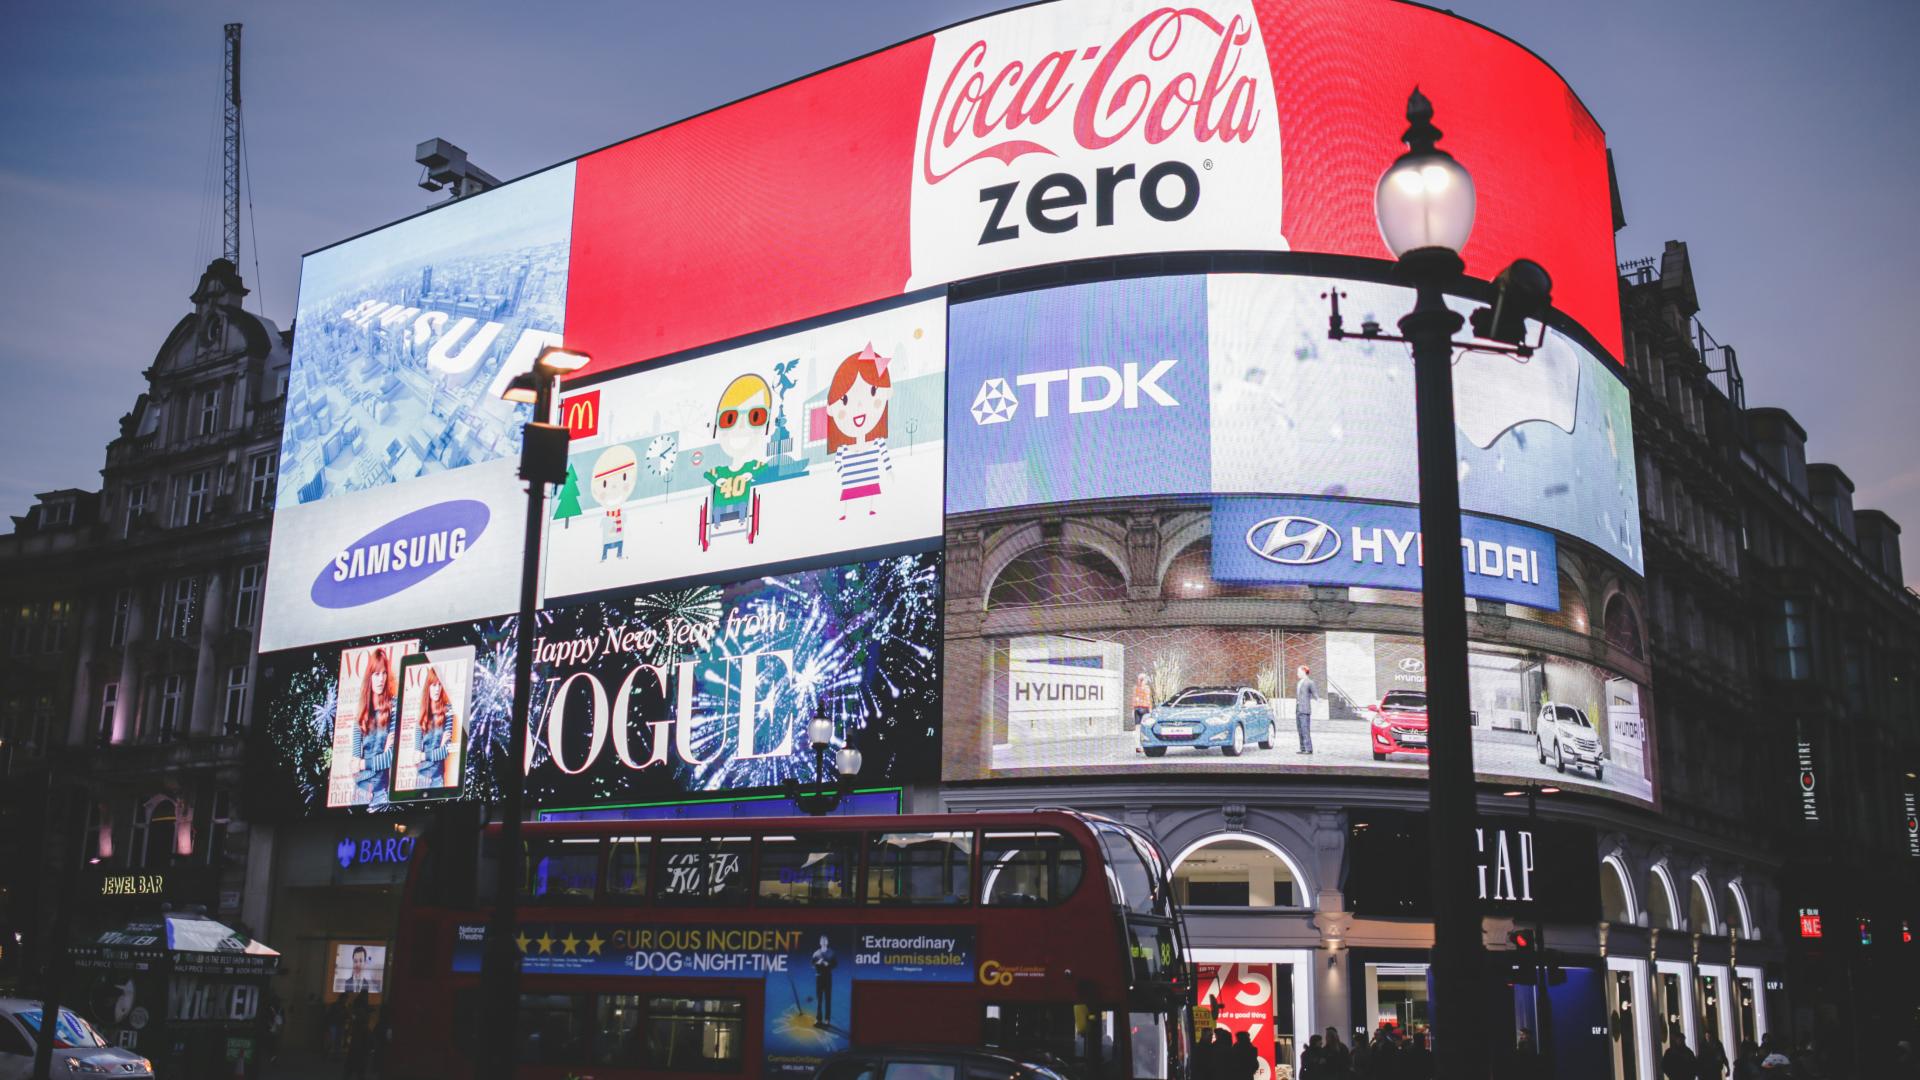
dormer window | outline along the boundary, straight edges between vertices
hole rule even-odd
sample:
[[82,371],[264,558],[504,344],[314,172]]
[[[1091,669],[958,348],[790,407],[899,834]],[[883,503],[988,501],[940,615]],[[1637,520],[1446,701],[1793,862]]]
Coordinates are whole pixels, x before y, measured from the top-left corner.
[[220,427],[220,411],[221,395],[218,388],[211,388],[203,393],[199,416],[198,433],[203,436],[214,434]]

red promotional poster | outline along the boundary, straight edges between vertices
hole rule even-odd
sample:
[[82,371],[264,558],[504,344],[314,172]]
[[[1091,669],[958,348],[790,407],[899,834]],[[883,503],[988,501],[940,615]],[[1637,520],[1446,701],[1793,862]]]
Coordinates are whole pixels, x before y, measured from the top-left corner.
[[1243,1032],[1252,1043],[1260,1060],[1254,1080],[1277,1080],[1278,1076],[1276,1056],[1275,1013],[1275,967],[1270,964],[1197,964],[1196,968],[1200,1003],[1213,1016],[1215,1026],[1232,1034],[1237,1044]]

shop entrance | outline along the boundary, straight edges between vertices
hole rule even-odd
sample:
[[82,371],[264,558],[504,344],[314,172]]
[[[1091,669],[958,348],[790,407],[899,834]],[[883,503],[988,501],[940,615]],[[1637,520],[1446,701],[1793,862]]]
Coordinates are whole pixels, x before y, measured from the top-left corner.
[[[1213,1044],[1218,1030],[1237,1042],[1243,1032],[1252,1043],[1260,1060],[1255,1080],[1296,1080],[1305,1033],[1311,1031],[1310,992],[1306,984],[1311,953],[1304,950],[1194,950],[1199,1004],[1196,1010],[1195,1039]],[[1206,962],[1214,956],[1221,962]]]

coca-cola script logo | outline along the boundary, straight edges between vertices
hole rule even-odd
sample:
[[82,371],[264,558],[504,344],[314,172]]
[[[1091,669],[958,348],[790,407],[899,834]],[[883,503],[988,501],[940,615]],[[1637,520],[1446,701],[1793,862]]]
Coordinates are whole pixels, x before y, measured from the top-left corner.
[[1255,27],[1239,13],[1224,22],[1197,8],[1160,7],[1138,18],[1109,43],[1049,51],[1038,57],[1004,58],[993,54],[983,38],[964,49],[947,75],[927,121],[921,163],[923,182],[935,185],[972,162],[991,158],[1005,164],[1032,153],[1058,157],[1059,152],[1038,129],[1057,113],[1070,114],[1072,140],[1085,150],[1100,150],[1137,133],[1149,145],[1158,145],[1186,129],[1197,142],[1249,142],[1261,121],[1258,78],[1241,70]]

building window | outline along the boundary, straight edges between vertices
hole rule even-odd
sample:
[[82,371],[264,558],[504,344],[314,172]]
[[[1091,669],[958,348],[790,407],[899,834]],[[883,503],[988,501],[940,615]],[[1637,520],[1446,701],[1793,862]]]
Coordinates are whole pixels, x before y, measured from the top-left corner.
[[51,695],[41,693],[35,701],[32,712],[29,726],[22,739],[29,751],[44,754],[51,746],[53,718],[53,704]]
[[1184,906],[1250,907],[1261,908],[1298,906],[1295,877],[1288,863],[1268,846],[1246,837],[1223,837],[1208,842],[1186,854],[1173,869],[1174,897]]
[[[238,844],[229,844],[232,821],[232,797],[230,791],[220,790],[214,793],[210,809],[206,849],[206,860],[209,865],[220,866],[238,863]],[[230,846],[236,850],[230,852]]]
[[248,686],[248,668],[244,664],[230,667],[227,675],[225,701],[223,716],[223,729],[227,735],[240,734],[244,724]]
[[1811,677],[1810,631],[1807,601],[1794,598],[1786,598],[1781,601],[1780,613],[1771,630],[1771,670],[1775,679],[1800,680]]
[[132,589],[120,589],[115,593],[109,632],[109,647],[117,648],[123,646],[127,639],[133,594]]
[[49,603],[48,617],[43,627],[42,638],[42,652],[57,652],[64,649],[72,608],[71,601],[56,600]]
[[1046,544],[1017,556],[1001,571],[989,592],[988,608],[1015,606],[1076,604],[1118,601],[1127,599],[1126,581],[1118,567],[1103,553],[1081,545],[1061,542]]
[[206,518],[211,508],[211,470],[200,470],[189,475],[186,480],[184,497],[180,501],[176,524],[182,526],[189,526],[197,524]]
[[164,676],[161,687],[157,735],[161,742],[170,741],[178,736],[180,721],[183,715],[185,680],[181,674],[175,673]]
[[146,507],[147,484],[143,482],[129,485],[126,490],[125,517],[123,528],[123,537],[131,535],[137,522],[144,516]]
[[33,604],[22,604],[16,609],[11,638],[11,650],[14,656],[25,656],[31,649],[36,621],[37,607]]
[[103,744],[110,742],[114,731],[119,699],[119,684],[115,682],[104,684],[98,723],[98,739]]
[[254,511],[271,509],[275,495],[277,483],[277,451],[257,455],[252,459],[248,509]]
[[129,853],[129,864],[136,868],[158,868],[170,865],[174,853],[177,810],[174,800],[164,796],[157,796],[136,809]]
[[263,579],[263,564],[251,564],[239,568],[234,614],[234,626],[241,629],[253,629],[258,618]]
[[219,388],[210,388],[204,393],[199,417],[198,433],[203,436],[215,434],[220,428],[220,410],[221,396]]
[[183,577],[174,580],[169,587],[163,587],[161,617],[156,626],[156,638],[186,639],[193,628],[196,613],[198,589],[198,579],[193,577]]
[[73,500],[61,500],[43,504],[40,524],[44,527],[55,527],[73,524],[75,507]]

